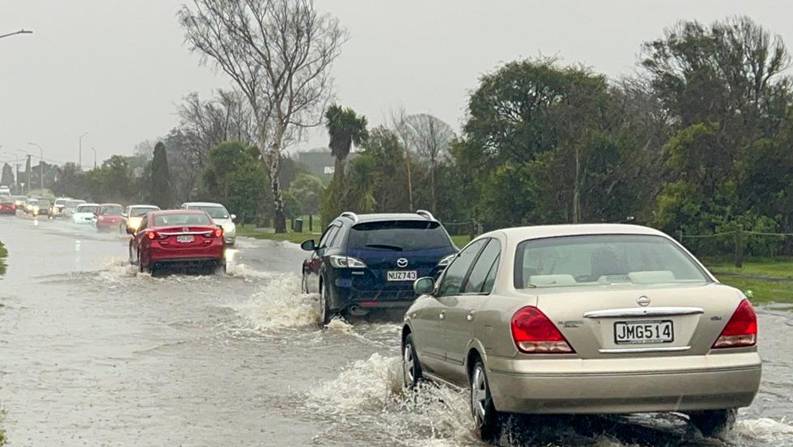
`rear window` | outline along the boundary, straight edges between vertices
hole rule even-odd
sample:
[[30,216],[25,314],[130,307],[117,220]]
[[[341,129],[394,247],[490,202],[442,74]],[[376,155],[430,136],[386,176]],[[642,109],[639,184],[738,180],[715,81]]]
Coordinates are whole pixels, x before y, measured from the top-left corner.
[[705,273],[688,254],[664,237],[648,235],[587,235],[579,236],[556,237],[524,241],[518,245],[515,260],[515,287],[519,289],[538,287],[570,287],[592,285],[641,284],[645,285],[702,282],[710,281]]
[[214,219],[229,219],[229,214],[225,207],[219,206],[212,206],[194,205],[189,207],[191,209],[195,209],[204,211],[208,214]]
[[97,206],[87,205],[77,206],[76,211],[78,213],[96,213],[96,212],[98,208]]
[[354,226],[350,232],[348,246],[352,249],[374,249],[398,251],[409,251],[426,249],[451,248],[451,242],[439,222],[410,220],[408,221],[386,221],[361,223]]
[[12,197],[8,196],[0,196],[0,203],[6,203],[4,204],[10,203],[14,203],[14,199]]
[[151,211],[156,211],[157,209],[158,208],[150,207],[134,207],[130,209],[130,217],[140,217]]
[[208,225],[212,225],[212,223],[207,215],[202,213],[183,213],[181,214],[172,214],[158,215],[154,217],[154,226],[160,227],[165,226],[192,226],[199,225],[203,226]]
[[118,216],[122,215],[123,211],[123,208],[119,206],[106,206],[101,208],[101,214],[104,215],[114,216]]
[[47,208],[51,206],[51,202],[48,200],[46,200],[40,199],[37,203],[39,207],[47,207]]

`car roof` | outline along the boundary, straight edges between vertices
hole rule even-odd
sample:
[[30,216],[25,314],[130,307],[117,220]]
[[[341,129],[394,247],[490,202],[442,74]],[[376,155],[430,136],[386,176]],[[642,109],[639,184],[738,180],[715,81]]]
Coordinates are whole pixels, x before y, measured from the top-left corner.
[[155,205],[137,204],[135,205],[129,205],[129,208],[149,208],[154,210],[158,210],[160,208],[159,207]]
[[[372,213],[370,214],[357,214],[357,220],[353,220],[354,224],[370,222],[393,221],[424,221],[437,222],[433,219],[428,219],[421,215],[414,213]],[[337,219],[351,220],[344,216],[340,216]]]
[[123,206],[117,203],[102,203],[98,205],[101,206],[116,206],[121,207]]
[[148,214],[164,215],[185,214],[205,214],[204,210],[196,210],[174,209],[167,210],[158,210],[152,211]]
[[184,205],[182,206],[213,206],[224,207],[225,209],[225,206],[219,203],[209,202],[186,202],[182,204]]
[[481,236],[493,235],[499,233],[506,235],[507,239],[513,241],[521,241],[525,240],[567,236],[589,235],[612,234],[648,235],[669,237],[662,232],[655,229],[638,225],[622,224],[561,224],[559,225],[545,225],[516,227],[497,230],[485,234]]
[[80,206],[100,206],[100,204],[96,203],[81,203],[77,205]]

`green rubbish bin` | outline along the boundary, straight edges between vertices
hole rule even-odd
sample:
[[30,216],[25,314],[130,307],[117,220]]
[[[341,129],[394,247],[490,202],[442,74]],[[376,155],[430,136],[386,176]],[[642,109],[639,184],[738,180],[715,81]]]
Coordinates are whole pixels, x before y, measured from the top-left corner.
[[293,225],[293,231],[298,233],[303,232],[303,221],[302,217],[294,220]]

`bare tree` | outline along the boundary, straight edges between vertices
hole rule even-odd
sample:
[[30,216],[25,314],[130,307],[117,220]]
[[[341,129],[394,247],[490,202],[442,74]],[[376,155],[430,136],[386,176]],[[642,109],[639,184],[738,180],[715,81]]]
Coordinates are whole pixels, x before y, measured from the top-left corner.
[[179,13],[180,20],[186,31],[186,37],[193,50],[201,53],[232,78],[240,92],[247,98],[256,123],[256,140],[268,169],[274,202],[275,232],[286,232],[283,195],[279,178],[282,151],[289,144],[301,138],[303,129],[322,125],[322,113],[332,91],[331,67],[347,37],[346,31],[334,17],[317,13],[311,0],[193,0],[192,7],[183,6]]
[[218,90],[216,99],[203,101],[197,93],[192,93],[186,96],[178,111],[181,121],[180,126],[183,132],[191,136],[194,141],[193,149],[202,167],[210,149],[226,141],[239,141],[246,144],[255,144],[254,137],[254,127],[252,114],[247,106],[245,98],[239,92]]
[[406,172],[409,206],[410,211],[414,211],[414,203],[412,181],[412,172],[411,155],[410,153],[412,133],[407,123],[407,117],[405,109],[401,108],[391,113],[391,126],[394,132],[398,137],[404,149],[404,157]]
[[456,134],[448,124],[434,116],[427,114],[414,114],[406,117],[401,121],[409,146],[421,157],[428,161],[430,166],[431,205],[433,211],[437,211],[436,170],[438,166],[448,155],[449,147]]

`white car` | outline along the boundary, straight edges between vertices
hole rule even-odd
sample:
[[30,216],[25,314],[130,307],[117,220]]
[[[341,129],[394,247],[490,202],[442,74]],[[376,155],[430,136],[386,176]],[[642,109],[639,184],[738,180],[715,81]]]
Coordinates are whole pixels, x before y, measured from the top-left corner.
[[95,222],[96,218],[96,213],[99,208],[99,204],[91,203],[84,204],[78,205],[72,214],[72,222],[78,224],[91,224]]
[[202,210],[208,213],[215,224],[222,227],[225,241],[228,246],[234,246],[236,238],[236,227],[234,222],[236,215],[230,213],[222,204],[209,202],[188,202],[182,204],[180,208],[191,210]]
[[54,218],[64,215],[64,209],[70,198],[64,197],[56,198],[50,209],[50,217]]

